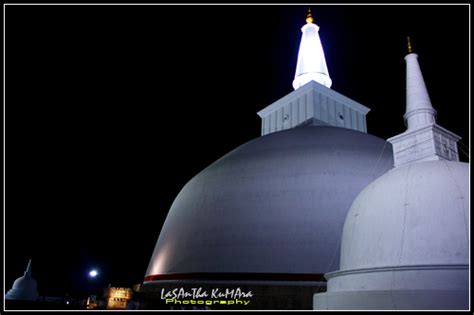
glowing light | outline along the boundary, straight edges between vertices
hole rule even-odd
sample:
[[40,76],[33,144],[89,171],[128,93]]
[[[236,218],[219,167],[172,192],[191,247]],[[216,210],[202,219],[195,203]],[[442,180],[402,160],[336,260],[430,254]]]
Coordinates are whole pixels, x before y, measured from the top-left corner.
[[99,273],[95,270],[91,270],[89,273],[89,276],[93,278],[95,278],[98,274]]

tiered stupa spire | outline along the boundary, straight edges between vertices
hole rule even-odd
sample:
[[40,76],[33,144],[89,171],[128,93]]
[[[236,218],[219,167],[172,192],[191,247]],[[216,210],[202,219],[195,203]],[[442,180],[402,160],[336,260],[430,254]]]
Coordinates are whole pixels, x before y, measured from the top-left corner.
[[459,161],[457,146],[460,137],[436,124],[436,110],[433,108],[423,76],[418,61],[418,56],[415,52],[414,54],[410,39],[408,36],[408,53],[405,57],[406,65],[406,111],[404,118],[407,128],[406,132],[388,139],[393,145],[395,167],[402,166],[410,163],[433,160],[448,160]]
[[418,129],[430,124],[434,124],[436,120],[436,112],[433,108],[431,102],[422,74],[418,61],[418,55],[414,53],[411,44],[410,38],[408,36],[408,53],[405,58],[407,70],[406,76],[406,112],[404,117],[408,130],[413,130]]
[[331,126],[367,132],[366,115],[370,109],[363,105],[331,89],[332,82],[329,76],[324,54],[318,33],[319,27],[314,22],[313,14],[309,8],[306,18],[306,24],[301,28],[302,34],[295,77],[293,83],[295,90],[261,110],[257,113],[262,119],[261,134],[265,135],[276,132],[305,125],[322,126]]

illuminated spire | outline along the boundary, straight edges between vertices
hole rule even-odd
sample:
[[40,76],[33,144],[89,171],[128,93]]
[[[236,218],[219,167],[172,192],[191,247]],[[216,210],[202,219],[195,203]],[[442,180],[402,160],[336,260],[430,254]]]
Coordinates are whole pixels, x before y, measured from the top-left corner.
[[301,29],[302,35],[298,57],[297,66],[293,86],[295,90],[311,81],[315,81],[329,88],[332,86],[332,80],[330,79],[324,53],[318,32],[319,30],[319,26],[313,23],[314,19],[311,10],[309,8],[306,19],[306,24]]

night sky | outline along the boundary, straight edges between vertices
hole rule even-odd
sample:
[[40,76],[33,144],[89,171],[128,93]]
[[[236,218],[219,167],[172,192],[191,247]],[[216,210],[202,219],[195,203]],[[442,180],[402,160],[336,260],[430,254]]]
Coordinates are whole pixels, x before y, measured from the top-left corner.
[[[260,120],[256,112],[291,92],[300,40],[308,5],[260,6],[95,6],[7,5],[5,9],[5,225],[5,286],[8,291],[16,278],[22,275],[29,258],[33,258],[33,276],[37,281],[40,295],[87,294],[91,286],[131,286],[142,281],[167,212],[182,187],[201,170],[234,148],[260,135]],[[368,132],[385,139],[404,131],[406,35],[411,37],[440,125],[461,136],[464,147],[469,145],[469,6],[356,6],[312,5],[313,17],[318,25],[334,90],[370,108],[367,118]],[[99,270],[99,276],[92,283],[86,274],[93,266]]]

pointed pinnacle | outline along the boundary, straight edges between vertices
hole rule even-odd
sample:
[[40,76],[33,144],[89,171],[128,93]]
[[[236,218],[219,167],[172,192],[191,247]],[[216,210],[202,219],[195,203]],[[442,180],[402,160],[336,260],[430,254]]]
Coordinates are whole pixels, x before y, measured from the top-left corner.
[[24,273],[26,275],[31,275],[31,261],[32,263],[31,257],[28,262],[27,267]]
[[308,8],[308,10],[306,20],[307,24],[309,24],[313,22],[312,11],[311,13],[311,8]]
[[408,52],[409,54],[414,52],[413,51],[411,44],[410,38],[408,35],[407,38]]

